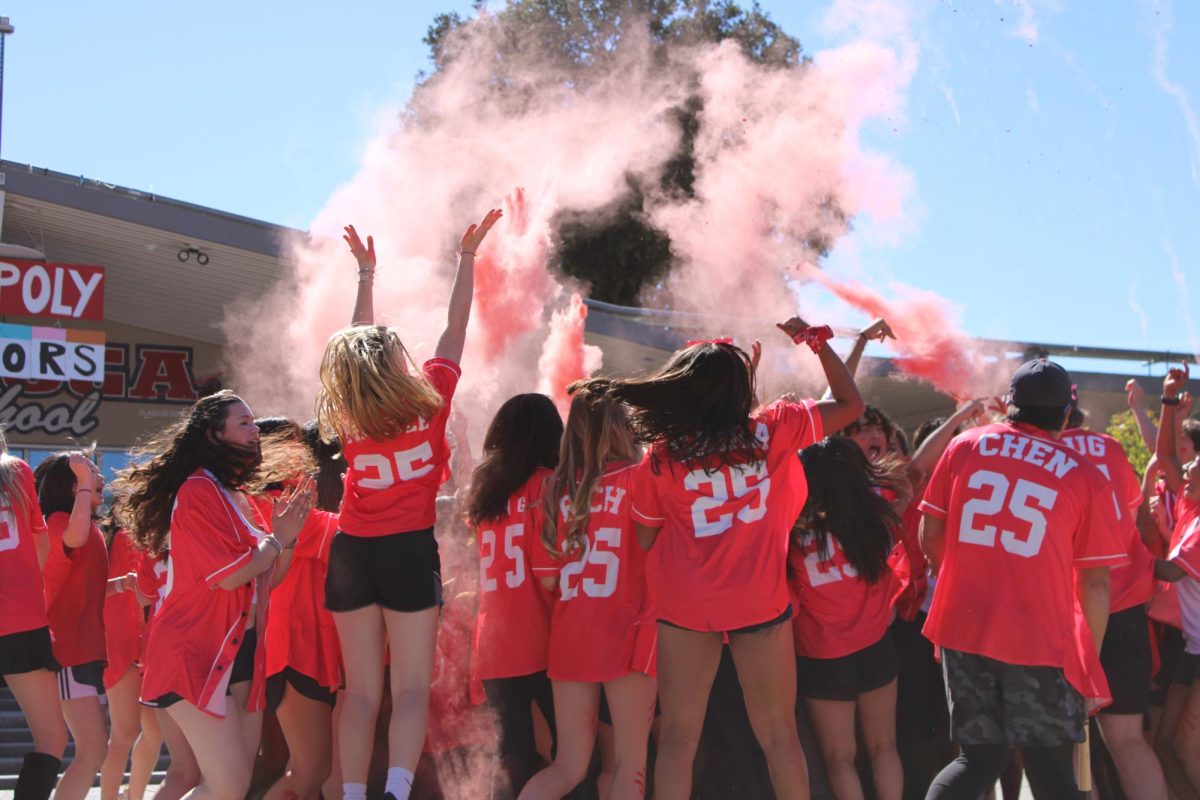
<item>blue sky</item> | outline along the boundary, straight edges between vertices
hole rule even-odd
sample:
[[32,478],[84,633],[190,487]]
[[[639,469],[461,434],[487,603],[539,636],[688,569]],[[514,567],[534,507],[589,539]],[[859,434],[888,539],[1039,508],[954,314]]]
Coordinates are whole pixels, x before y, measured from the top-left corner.
[[[973,335],[1042,342],[1184,351],[1200,349],[1187,321],[1200,312],[1200,128],[1200,53],[1186,44],[1200,36],[1200,4],[1189,2],[1062,0],[911,2],[910,20],[921,58],[903,118],[872,124],[866,139],[912,172],[916,185],[911,230],[900,243],[859,242],[854,267],[881,284],[891,279],[936,291],[961,306],[963,330]],[[18,30],[7,42],[2,156],[303,229],[336,187],[350,177],[380,114],[403,104],[418,70],[427,67],[423,33],[438,10],[469,11],[470,2],[358,3],[342,9],[318,2],[191,3],[11,0],[2,7]],[[761,5],[810,52],[841,43],[821,32],[826,4],[774,0]],[[835,250],[829,269],[849,268]]]

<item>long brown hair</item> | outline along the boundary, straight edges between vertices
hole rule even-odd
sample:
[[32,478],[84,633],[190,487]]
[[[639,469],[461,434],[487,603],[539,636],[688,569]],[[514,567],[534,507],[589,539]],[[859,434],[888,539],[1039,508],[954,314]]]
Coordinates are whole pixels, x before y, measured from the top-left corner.
[[335,333],[327,344],[320,367],[321,387],[316,398],[316,415],[323,438],[328,442],[339,437],[343,443],[351,439],[364,438],[380,441],[392,438],[419,419],[429,420],[441,409],[443,402],[440,395],[418,369],[395,331],[383,326],[352,326]]
[[547,395],[530,393],[512,396],[499,408],[485,436],[482,461],[473,473],[466,500],[466,519],[472,527],[504,515],[509,498],[526,483],[538,468],[553,468],[558,464],[563,430],[563,422],[553,401]]
[[24,464],[22,460],[8,453],[7,446],[7,441],[2,428],[0,428],[0,502],[5,502],[14,511],[24,515],[30,513],[29,500],[22,489],[19,474],[19,464]]
[[238,490],[256,479],[262,460],[261,450],[237,447],[217,439],[215,434],[223,429],[230,407],[242,399],[226,389],[196,402],[180,420],[134,449],[134,464],[122,472],[114,484],[116,499],[114,514],[120,526],[129,531],[137,547],[157,557],[165,548],[176,494],[188,477],[199,468],[207,468],[224,487]]
[[623,402],[630,407],[630,421],[638,442],[661,443],[670,459],[690,468],[714,469],[722,465],[744,464],[762,459],[763,451],[753,432],[750,417],[755,401],[755,378],[749,355],[734,345],[722,342],[707,342],[693,345],[676,352],[659,370],[648,376],[625,379],[599,378],[586,381],[588,392]]
[[608,463],[622,460],[631,461],[638,458],[638,450],[625,408],[620,402],[591,391],[588,381],[580,381],[567,387],[572,400],[562,440],[558,465],[550,478],[543,500],[546,522],[542,534],[543,544],[551,554],[562,555],[556,548],[561,499],[567,497],[566,520],[566,553],[584,546],[594,486],[603,474]]

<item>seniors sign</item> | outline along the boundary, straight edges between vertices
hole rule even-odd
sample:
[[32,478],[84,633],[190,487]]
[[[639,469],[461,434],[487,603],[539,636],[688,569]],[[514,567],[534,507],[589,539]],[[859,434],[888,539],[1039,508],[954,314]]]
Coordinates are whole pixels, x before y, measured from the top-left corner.
[[11,315],[91,320],[103,320],[104,267],[74,264],[60,264],[20,259],[0,260],[0,314]]
[[25,379],[72,380],[100,383],[104,380],[105,364],[105,334],[101,332],[6,324],[0,324],[0,377]]

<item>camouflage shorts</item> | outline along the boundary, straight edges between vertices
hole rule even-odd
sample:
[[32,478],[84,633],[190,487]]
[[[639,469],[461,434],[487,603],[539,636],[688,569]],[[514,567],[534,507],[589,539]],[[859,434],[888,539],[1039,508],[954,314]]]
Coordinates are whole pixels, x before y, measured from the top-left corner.
[[1083,698],[1067,681],[1061,669],[1052,667],[1013,665],[982,656],[942,648],[942,661],[949,703],[952,739],[961,745],[1003,744],[1011,747],[1052,746],[1083,741],[1085,715]]

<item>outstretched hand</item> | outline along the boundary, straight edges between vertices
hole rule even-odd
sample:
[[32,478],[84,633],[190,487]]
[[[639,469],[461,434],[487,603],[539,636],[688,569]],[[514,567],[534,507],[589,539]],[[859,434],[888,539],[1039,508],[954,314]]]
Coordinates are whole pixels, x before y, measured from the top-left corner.
[[752,344],[751,353],[751,362],[750,364],[752,372],[757,372],[761,359],[762,353],[762,345],[760,340],[756,339]]
[[373,271],[376,266],[376,256],[373,241],[373,237],[369,235],[365,247],[353,224],[344,228],[346,234],[342,237],[347,243],[358,264],[360,271]]
[[501,209],[490,209],[479,224],[471,224],[463,236],[460,243],[461,253],[475,255],[487,234],[495,223],[504,215]]
[[1163,383],[1163,395],[1169,398],[1178,397],[1182,391],[1186,388],[1189,377],[1188,366],[1184,363],[1181,367],[1173,367],[1169,369]]
[[896,337],[894,333],[886,321],[882,318],[877,318],[857,335],[867,341],[877,340],[882,343],[889,338],[895,339]]
[[1143,404],[1144,400],[1144,391],[1136,379],[1129,379],[1125,386],[1127,400],[1127,404],[1130,409],[1140,408]]
[[777,324],[777,328],[784,332],[790,338],[810,327],[807,322],[797,316],[793,316],[784,322]]

